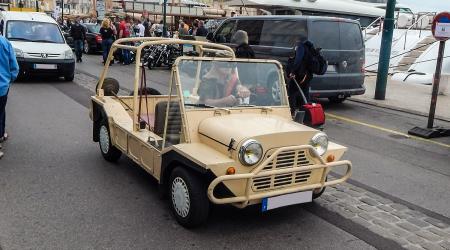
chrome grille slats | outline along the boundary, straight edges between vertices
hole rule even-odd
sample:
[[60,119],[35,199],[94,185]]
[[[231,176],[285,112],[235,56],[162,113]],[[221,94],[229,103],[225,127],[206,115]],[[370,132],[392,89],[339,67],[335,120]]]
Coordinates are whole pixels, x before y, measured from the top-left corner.
[[[36,58],[56,58],[61,56],[60,54],[56,54],[42,53],[26,53],[28,56]],[[47,57],[42,57],[42,54],[45,54],[46,56]]]
[[[296,185],[307,182],[311,175],[311,171],[296,171],[298,172],[287,173],[261,177],[257,177],[253,178],[252,190],[256,191],[264,191],[286,187]],[[309,154],[304,150],[291,150],[289,151],[281,152],[270,162],[263,168],[261,172],[262,172],[280,169],[285,169],[297,167],[314,165],[314,162],[310,158]],[[269,158],[276,149],[267,152],[265,159]]]

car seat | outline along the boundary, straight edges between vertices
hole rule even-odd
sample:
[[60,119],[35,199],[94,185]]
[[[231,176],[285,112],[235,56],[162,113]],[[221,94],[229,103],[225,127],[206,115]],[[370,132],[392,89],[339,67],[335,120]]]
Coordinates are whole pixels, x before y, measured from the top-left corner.
[[[175,144],[179,144],[180,142],[182,126],[182,120],[180,108],[178,102],[170,102],[169,108],[166,140],[166,143]],[[164,128],[166,117],[168,101],[161,101],[156,104],[155,109],[155,122],[154,131],[158,136],[163,137],[164,133]]]

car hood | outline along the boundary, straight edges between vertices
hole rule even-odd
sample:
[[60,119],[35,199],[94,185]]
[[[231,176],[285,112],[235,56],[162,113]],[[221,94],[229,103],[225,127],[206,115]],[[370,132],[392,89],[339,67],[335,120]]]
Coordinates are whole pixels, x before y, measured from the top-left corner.
[[15,41],[11,41],[13,48],[19,49],[21,50],[25,53],[37,53],[58,54],[64,54],[65,50],[70,50],[70,47],[65,43],[45,43],[33,42]]
[[199,133],[204,136],[224,145],[230,144],[231,139],[233,139],[240,144],[246,139],[252,138],[268,142],[274,146],[279,145],[293,145],[301,142],[298,140],[310,138],[319,131],[276,115],[256,114],[233,114],[231,115],[227,115],[214,117],[203,120],[199,125]]

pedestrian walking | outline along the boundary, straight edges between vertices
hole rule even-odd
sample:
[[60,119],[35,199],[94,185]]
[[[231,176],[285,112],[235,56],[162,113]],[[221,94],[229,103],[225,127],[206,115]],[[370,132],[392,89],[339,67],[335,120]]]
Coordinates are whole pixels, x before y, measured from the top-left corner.
[[231,40],[231,42],[237,45],[235,53],[236,58],[255,58],[255,54],[252,48],[249,46],[248,41],[248,36],[247,32],[242,30],[238,30],[233,36]]
[[[126,38],[130,37],[130,28],[131,30],[130,17],[128,16],[126,16],[124,20],[123,18],[119,25],[119,38]],[[126,49],[122,49],[123,64],[125,65],[129,65],[131,63],[130,52],[130,51]]]
[[181,36],[189,35],[189,32],[188,27],[185,23],[181,21],[179,24],[178,34]]
[[84,27],[80,22],[80,18],[78,16],[75,21],[75,23],[72,27],[70,31],[70,34],[73,39],[76,57],[76,61],[78,62],[82,62],[82,54],[84,43],[86,39],[86,31]]
[[[294,52],[294,57],[290,57],[288,60],[288,64],[286,68],[287,74],[289,78],[287,84],[288,89],[289,103],[291,108],[291,112],[294,113],[296,108],[300,106],[302,101],[301,94],[296,85],[298,83],[308,103],[310,98],[309,96],[310,82],[313,78],[313,74],[308,70],[307,61],[307,50],[303,41],[298,41],[295,47]],[[291,78],[295,79],[297,83],[290,80]]]
[[151,35],[151,31],[150,31],[152,24],[149,19],[150,18],[145,18],[144,22],[143,23],[144,29],[145,27],[144,36],[146,37],[150,37]]
[[137,30],[138,31],[136,35],[138,37],[144,37],[145,35],[145,28],[141,21],[142,20],[137,20],[137,26],[136,24]]
[[208,33],[208,31],[204,26],[204,21],[200,20],[198,22],[198,27],[195,35],[197,36],[201,36],[206,37]]
[[[19,72],[19,68],[13,48],[11,44],[4,36],[0,36],[0,150],[2,149],[1,143],[8,139],[8,135],[5,130],[6,120],[6,103],[10,85],[16,78]],[[4,153],[0,151],[0,159],[3,157]]]
[[[103,60],[103,64],[105,64],[107,60],[113,41],[114,32],[112,28],[111,27],[111,23],[109,19],[105,18],[102,22],[101,27],[99,32],[100,32],[102,39],[102,46]],[[114,63],[112,59],[111,64]]]

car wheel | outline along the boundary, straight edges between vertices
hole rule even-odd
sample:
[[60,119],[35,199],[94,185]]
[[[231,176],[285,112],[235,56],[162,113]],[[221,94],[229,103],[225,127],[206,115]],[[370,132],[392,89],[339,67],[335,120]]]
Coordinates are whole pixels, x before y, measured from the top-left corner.
[[89,44],[87,40],[85,40],[84,43],[83,49],[85,54],[89,54],[91,51],[90,46],[89,48]]
[[64,75],[64,80],[69,82],[74,80],[74,72],[70,73],[72,74],[68,74]]
[[[322,187],[324,188],[318,189],[313,190],[312,200],[313,198],[313,200],[319,198],[324,192],[326,188],[327,187]],[[327,178],[326,178],[325,182],[329,179]]]
[[328,98],[331,103],[335,103],[338,104],[343,103],[346,99],[348,97],[340,97],[336,96],[334,97],[330,97]]
[[170,201],[171,209],[178,223],[186,228],[190,228],[198,226],[202,224],[207,220],[209,213],[209,201],[207,197],[207,189],[202,179],[198,176],[182,167],[176,167],[171,174],[169,186],[170,184]]
[[100,150],[102,154],[105,159],[106,160],[110,162],[114,162],[118,161],[122,154],[122,152],[114,146],[112,145],[108,123],[103,117],[103,121],[101,123],[99,131],[99,142]]

